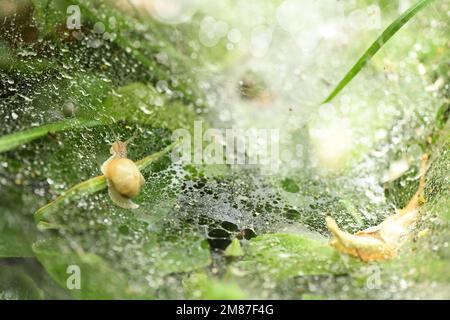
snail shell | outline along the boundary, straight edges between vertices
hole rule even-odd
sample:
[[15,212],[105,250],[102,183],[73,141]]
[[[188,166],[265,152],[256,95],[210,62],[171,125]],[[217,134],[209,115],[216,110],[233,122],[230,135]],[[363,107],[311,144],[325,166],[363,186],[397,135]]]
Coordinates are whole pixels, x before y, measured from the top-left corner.
[[107,179],[109,195],[114,203],[123,208],[130,209],[135,209],[140,207],[130,199],[138,195],[145,181],[144,178],[136,165],[133,161],[127,158],[127,151],[126,146],[129,141],[123,142],[117,141],[112,144],[111,151],[112,156],[102,164],[101,170]]
[[125,158],[119,158],[111,160],[106,168],[105,177],[109,180],[111,185],[117,192],[123,196],[128,198],[132,198],[138,195],[142,186],[144,183],[144,179],[138,168],[134,162],[129,159]]

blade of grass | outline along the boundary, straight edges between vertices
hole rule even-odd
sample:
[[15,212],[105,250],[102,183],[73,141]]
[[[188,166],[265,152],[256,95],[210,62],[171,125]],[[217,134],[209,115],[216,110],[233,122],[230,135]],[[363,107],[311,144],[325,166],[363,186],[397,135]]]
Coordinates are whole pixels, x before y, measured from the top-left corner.
[[100,124],[99,121],[83,119],[69,119],[41,126],[28,129],[10,134],[0,137],[0,152],[8,151],[17,147],[24,144],[44,136],[48,134],[82,126],[87,127],[94,126]]
[[380,49],[393,35],[415,15],[434,0],[420,0],[413,5],[388,26],[376,40],[372,44],[359,59],[351,69],[347,73],[330,94],[322,103],[328,103],[344,89],[348,84],[361,70],[367,63]]
[[[42,220],[47,217],[59,207],[59,205],[73,201],[87,195],[92,194],[104,190],[107,186],[105,175],[101,175],[80,183],[72,187],[64,192],[53,201],[38,209],[34,214],[35,222],[45,228],[48,223],[41,224]],[[179,144],[177,140],[162,150],[137,161],[136,164],[141,171],[147,168],[153,162],[169,152],[176,146]]]

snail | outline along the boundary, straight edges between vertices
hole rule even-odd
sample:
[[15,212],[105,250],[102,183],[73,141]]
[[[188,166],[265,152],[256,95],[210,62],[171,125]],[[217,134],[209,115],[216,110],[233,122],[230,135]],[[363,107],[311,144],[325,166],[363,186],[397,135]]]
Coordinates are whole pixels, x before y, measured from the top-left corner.
[[117,140],[111,145],[110,152],[112,156],[102,164],[101,169],[107,180],[109,196],[114,203],[120,207],[127,209],[135,209],[140,207],[130,199],[139,194],[141,189],[145,182],[144,178],[135,163],[131,160],[127,158],[127,146],[135,136],[124,142]]

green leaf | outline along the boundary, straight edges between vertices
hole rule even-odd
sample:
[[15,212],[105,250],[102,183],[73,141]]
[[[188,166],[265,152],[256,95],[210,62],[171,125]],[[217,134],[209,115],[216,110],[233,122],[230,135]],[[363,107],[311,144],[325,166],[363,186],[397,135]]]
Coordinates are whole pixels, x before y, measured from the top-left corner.
[[[91,253],[85,253],[79,248],[72,249],[71,244],[66,240],[62,238],[50,238],[36,243],[33,248],[37,258],[42,264],[53,279],[63,288],[67,288],[70,293],[76,298],[81,299],[118,299],[151,297],[148,293],[135,291],[129,286],[127,281],[122,274],[117,271],[98,255]],[[68,279],[73,273],[67,270],[69,266],[75,266],[79,267],[80,273],[80,289],[68,289],[67,284]]]
[[352,67],[324,101],[321,103],[328,103],[341,91],[345,88],[348,84],[362,69],[371,59],[385,44],[397,31],[419,12],[435,0],[420,0],[412,6],[391,23],[371,45]]
[[[80,270],[81,289],[67,290],[71,295],[79,299],[116,299],[139,298],[153,298],[158,285],[150,287],[141,282],[137,286],[132,284],[123,271],[115,268],[122,263],[113,264],[110,259],[103,258],[99,255],[86,252],[73,241],[59,237],[39,241],[33,246],[36,256],[53,279],[63,288],[67,288],[67,281],[70,275],[67,268],[71,266],[78,266]],[[141,259],[145,259],[145,270],[136,270],[137,275],[147,276],[146,282],[151,278],[156,283],[166,275],[192,271],[209,265],[211,260],[207,243],[199,237],[190,235],[172,240],[159,241],[154,233],[151,238],[141,249],[140,253]]]
[[30,0],[33,4],[34,8],[34,16],[36,20],[38,27],[42,37],[44,37],[50,34],[53,34],[55,30],[55,26],[65,24],[66,14],[66,8],[70,5],[70,1],[62,0]]
[[0,264],[0,300],[42,300],[44,297],[42,290],[38,287],[31,277],[29,277],[22,267],[18,266],[6,266]]
[[244,254],[244,252],[240,244],[240,243],[239,239],[236,238],[232,240],[232,241],[225,250],[224,252],[224,256],[232,257],[236,257],[243,256]]
[[23,257],[33,257],[34,255],[31,249],[31,245],[30,240],[32,240],[32,235],[28,234],[28,238],[24,237],[24,230],[18,226],[13,226],[11,227],[6,227],[0,228],[0,258]]
[[188,235],[173,240],[167,239],[160,241],[154,237],[144,245],[143,252],[150,258],[150,262],[148,266],[149,270],[153,271],[153,276],[157,278],[173,273],[187,272],[208,266],[211,262],[211,260],[208,243],[203,239],[195,235]]
[[151,85],[138,82],[134,83],[118,88],[116,92],[108,97],[104,103],[104,110],[101,115],[106,119],[113,117],[115,121],[122,119],[135,123],[146,124],[156,128],[159,127],[166,128],[173,130],[180,128],[190,128],[193,124],[195,113],[192,106],[185,105],[178,101],[168,101],[165,96],[157,92],[155,88]]
[[57,65],[55,61],[50,61],[44,58],[38,60],[30,59],[26,60],[22,58],[22,59],[13,54],[12,50],[7,46],[5,42],[0,41],[0,70],[7,72],[16,73],[22,73],[30,76],[33,75],[41,75],[44,71],[53,70],[55,69]]
[[232,282],[228,282],[208,277],[205,273],[195,273],[183,281],[183,286],[186,298],[189,299],[221,300],[235,300],[248,299],[248,297],[242,289],[236,284]]
[[237,267],[249,273],[264,275],[264,277],[274,278],[280,280],[297,276],[308,275],[333,274],[344,273],[348,272],[348,268],[337,251],[326,243],[323,243],[300,235],[292,234],[266,234],[257,237],[250,240],[245,250],[246,254],[243,260],[236,263]]
[[0,205],[0,258],[14,258],[33,257],[34,255],[30,245],[35,241],[38,232],[32,218],[29,213],[30,206],[34,205],[38,205],[39,201],[38,197],[28,194],[23,194],[23,185],[6,185],[1,187],[2,195]]
[[281,181],[281,185],[283,189],[284,190],[291,193],[295,193],[299,192],[300,188],[299,187],[294,180],[289,178],[286,178]]

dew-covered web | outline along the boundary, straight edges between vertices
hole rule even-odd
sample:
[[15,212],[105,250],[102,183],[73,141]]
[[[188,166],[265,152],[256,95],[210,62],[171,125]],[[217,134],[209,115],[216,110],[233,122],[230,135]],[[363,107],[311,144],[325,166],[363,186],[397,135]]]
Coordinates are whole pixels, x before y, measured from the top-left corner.
[[[47,259],[54,254],[70,259],[73,252],[85,258],[82,263],[116,275],[117,288],[105,286],[103,294],[107,297],[120,297],[122,293],[153,298],[185,298],[186,276],[197,269],[218,278],[233,275],[252,267],[252,262],[240,264],[224,256],[224,251],[235,238],[244,246],[259,235],[282,233],[306,236],[323,243],[329,238],[324,217],[333,216],[344,230],[354,232],[377,224],[403,206],[416,190],[419,159],[435,137],[436,112],[448,101],[448,3],[433,4],[404,27],[377,55],[343,92],[329,104],[320,104],[359,56],[385,27],[410,5],[410,1],[347,2],[331,0],[321,1],[229,1],[181,2],[174,0],[180,11],[164,11],[162,7],[149,8],[144,2],[102,2],[76,1],[91,10],[82,10],[83,23],[79,29],[69,30],[56,11],[66,17],[67,2],[61,0],[52,10],[23,0],[12,7],[0,3],[0,134],[4,135],[56,123],[56,127],[40,137],[0,154],[0,205],[4,214],[0,226],[25,247],[24,256],[37,254],[45,269],[53,267]],[[136,201],[141,207],[132,212],[114,206],[105,190],[65,203],[49,217],[49,222],[58,226],[57,230],[38,231],[30,216],[38,209],[74,185],[100,174],[100,165],[108,158],[111,142],[136,136],[129,148],[129,159],[137,160],[161,150],[171,143],[172,131],[183,128],[191,130],[195,120],[201,119],[210,128],[253,128],[278,130],[280,136],[278,170],[269,174],[262,167],[173,163],[166,154],[142,172],[147,182]],[[299,289],[337,297],[364,297],[379,294],[358,289],[350,293],[340,292],[338,288],[354,286],[347,275],[300,276],[276,281],[278,273],[272,270],[260,289],[260,279],[249,277],[244,280],[252,294],[265,298],[297,298]],[[29,245],[36,240],[37,244],[33,254]],[[102,297],[89,292],[85,297]]]

